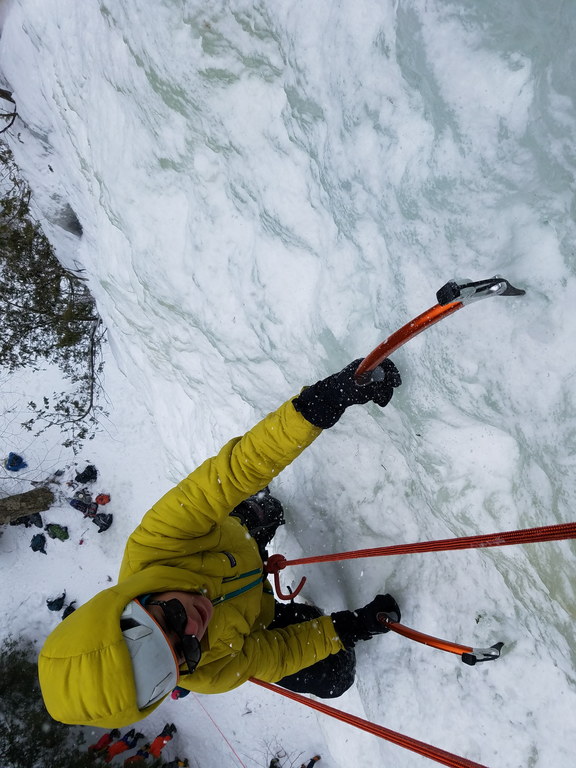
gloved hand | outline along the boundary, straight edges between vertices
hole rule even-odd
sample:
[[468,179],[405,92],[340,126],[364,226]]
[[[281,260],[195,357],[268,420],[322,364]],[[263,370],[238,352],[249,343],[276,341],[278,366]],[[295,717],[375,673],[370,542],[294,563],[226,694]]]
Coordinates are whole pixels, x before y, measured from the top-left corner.
[[378,634],[389,632],[389,628],[377,618],[384,614],[394,621],[400,621],[401,613],[398,604],[390,594],[380,595],[375,597],[369,604],[356,611],[343,611],[332,613],[331,617],[337,633],[346,649],[353,648],[358,640],[367,640]]
[[355,383],[354,374],[362,359],[357,359],[338,372],[305,388],[293,401],[294,407],[312,424],[323,429],[332,427],[350,405],[366,403],[372,401],[383,407],[387,405],[393,395],[393,389],[401,385],[401,377],[394,363],[386,358],[374,371],[372,381],[362,386]]

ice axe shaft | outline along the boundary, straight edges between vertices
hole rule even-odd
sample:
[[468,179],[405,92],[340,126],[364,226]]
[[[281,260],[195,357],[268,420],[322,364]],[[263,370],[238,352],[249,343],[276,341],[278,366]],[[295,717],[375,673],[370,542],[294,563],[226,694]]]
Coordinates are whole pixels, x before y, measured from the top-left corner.
[[355,379],[358,385],[367,384],[372,378],[372,374],[380,363],[408,341],[442,319],[452,314],[468,304],[494,295],[511,296],[518,296],[526,294],[524,290],[515,288],[504,278],[499,275],[494,277],[474,282],[469,280],[450,281],[440,288],[436,295],[438,303],[415,318],[395,332],[379,345],[367,356],[362,360],[355,373]]
[[460,656],[463,662],[471,666],[481,662],[490,661],[499,658],[501,649],[504,644],[500,642],[493,645],[488,648],[476,648],[459,644],[422,633],[393,620],[385,614],[378,617],[380,622],[386,625],[388,629],[407,638],[431,647],[444,651],[455,654]]

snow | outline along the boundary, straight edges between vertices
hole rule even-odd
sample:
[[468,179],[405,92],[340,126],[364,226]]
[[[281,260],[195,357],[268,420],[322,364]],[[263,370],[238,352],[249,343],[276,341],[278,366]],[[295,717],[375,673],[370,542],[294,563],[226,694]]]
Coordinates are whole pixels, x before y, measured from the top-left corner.
[[[90,462],[99,468],[98,492],[110,492],[114,526],[102,535],[67,504],[68,487],[45,519],[70,526],[70,542],[48,541],[47,556],[29,550],[30,529],[6,527],[0,542],[5,589],[3,634],[25,632],[41,640],[59,620],[44,604],[63,590],[80,603],[115,579],[125,539],[150,504],[233,435],[240,434],[301,387],[364,355],[400,326],[435,303],[435,291],[450,278],[502,275],[528,292],[524,298],[494,298],[465,309],[410,342],[393,355],[405,381],[384,413],[374,405],[352,409],[273,484],[290,520],[276,538],[277,551],[292,557],[571,521],[575,510],[575,159],[574,39],[576,6],[556,0],[543,5],[535,0],[412,0],[385,4],[370,0],[332,3],[164,0],[109,4],[101,0],[14,0],[3,5],[0,68],[14,94],[20,118],[8,139],[34,191],[34,204],[63,263],[83,269],[109,332],[105,378],[109,414],[100,433],[76,458],[60,447],[57,434],[35,439],[18,428],[28,400],[53,386],[54,371],[2,380],[4,410],[3,449],[22,452],[28,464],[22,484],[65,468],[65,482]],[[476,647],[506,642],[500,661],[468,669],[457,658],[389,634],[358,647],[358,683],[336,706],[485,765],[503,768],[571,767],[575,748],[574,544],[563,542],[305,566],[284,571],[283,584],[308,576],[304,596],[328,610],[359,607],[383,589],[398,598],[406,625]],[[194,766],[265,766],[275,748],[285,749],[287,766],[319,752],[326,768],[362,765],[424,766],[426,759],[247,684],[232,693],[167,702],[143,726],[151,737],[169,720],[180,728],[165,754],[185,754]],[[61,227],[66,204],[72,208],[84,228],[81,239]],[[4,474],[1,488],[13,490],[17,480]]]

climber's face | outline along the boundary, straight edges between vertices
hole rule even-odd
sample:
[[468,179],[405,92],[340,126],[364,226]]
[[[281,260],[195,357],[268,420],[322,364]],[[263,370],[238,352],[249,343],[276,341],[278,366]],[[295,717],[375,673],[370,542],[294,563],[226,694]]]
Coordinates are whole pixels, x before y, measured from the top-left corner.
[[168,591],[153,594],[151,600],[147,602],[146,609],[161,626],[174,650],[180,664],[187,661],[190,673],[200,660],[200,641],[205,634],[213,612],[213,606],[209,599],[200,594],[178,591]]

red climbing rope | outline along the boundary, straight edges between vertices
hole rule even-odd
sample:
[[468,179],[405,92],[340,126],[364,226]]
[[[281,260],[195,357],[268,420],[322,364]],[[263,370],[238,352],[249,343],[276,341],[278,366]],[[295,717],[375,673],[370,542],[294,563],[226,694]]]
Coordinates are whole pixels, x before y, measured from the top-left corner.
[[267,682],[251,678],[251,682],[261,686],[330,716],[347,723],[406,749],[410,750],[437,762],[452,768],[487,768],[487,766],[480,764],[412,738],[348,713],[336,709],[314,699],[309,699],[301,695]]
[[232,752],[235,756],[238,761],[239,765],[243,768],[247,768],[247,767],[223,732],[214,719],[208,711],[204,706],[201,701],[196,694],[192,694],[197,703],[203,710]]
[[576,538],[576,522],[489,534],[396,545],[350,551],[339,553],[287,560],[282,554],[271,555],[266,564],[266,573],[274,575],[276,595],[283,600],[291,600],[299,593],[307,579],[303,577],[295,590],[288,594],[284,594],[281,589],[279,572],[288,566],[385,556],[476,548],[484,548]]
[[275,573],[290,565],[297,565],[373,557],[477,548],[487,548],[518,544],[532,543],[576,538],[576,522],[488,534],[387,546],[375,548],[357,550],[288,560],[283,555],[273,555],[268,562],[268,573]]

